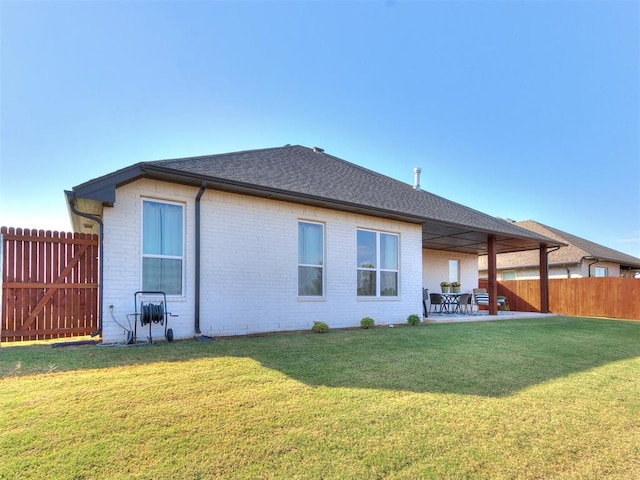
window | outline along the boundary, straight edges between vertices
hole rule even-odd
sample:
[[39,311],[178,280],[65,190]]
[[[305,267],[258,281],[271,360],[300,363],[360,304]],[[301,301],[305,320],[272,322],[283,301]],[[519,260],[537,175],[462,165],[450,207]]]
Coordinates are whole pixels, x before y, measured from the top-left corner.
[[399,274],[398,235],[364,230],[357,230],[357,295],[374,297],[389,296],[398,296]]
[[323,296],[324,262],[324,228],[322,224],[303,222],[298,222],[298,296]]
[[168,295],[183,295],[183,241],[184,235],[183,206],[178,204],[163,203],[155,201],[143,200],[143,224],[142,273],[142,291],[162,291]]
[[608,271],[606,267],[600,267],[596,266],[595,268],[594,266],[594,276],[597,277],[607,277],[607,275]]
[[460,273],[459,266],[459,260],[455,259],[450,259],[448,263],[449,263],[449,283],[458,282],[460,281],[460,277],[459,274]]
[[516,278],[516,271],[514,270],[506,270],[502,272],[502,280],[515,280]]

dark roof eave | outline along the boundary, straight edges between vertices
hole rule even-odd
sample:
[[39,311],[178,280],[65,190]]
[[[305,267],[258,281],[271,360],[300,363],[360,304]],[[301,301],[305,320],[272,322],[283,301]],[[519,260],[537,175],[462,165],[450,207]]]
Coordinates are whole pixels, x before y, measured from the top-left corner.
[[132,182],[140,178],[145,177],[145,163],[139,163],[131,166],[103,176],[86,182],[77,186],[72,188],[75,197],[100,201],[104,206],[114,206],[116,197],[115,193],[117,188]]
[[318,207],[336,209],[353,213],[365,214],[405,221],[411,223],[421,224],[423,220],[420,216],[369,206],[311,195],[300,192],[293,192],[279,189],[214,177],[210,177],[182,172],[178,173],[174,170],[160,167],[154,165],[149,168],[145,165],[145,171],[153,171],[155,175],[144,175],[144,177],[173,182],[191,186],[201,186],[203,181],[206,182],[206,187],[216,190],[253,196],[270,199],[293,202]]
[[370,214],[415,223],[422,223],[424,219],[419,216],[373,207],[308,195],[303,193],[286,191],[277,189],[212,177],[203,176],[161,167],[151,163],[143,162],[84,183],[73,188],[73,192],[75,197],[100,201],[107,206],[112,206],[115,202],[115,193],[116,189],[141,178],[145,178],[198,187],[205,181],[207,188],[265,198],[288,201],[293,201],[313,206],[338,209],[355,213]]
[[[332,199],[256,185],[186,172],[164,167],[148,162],[141,162],[82,184],[73,188],[74,197],[96,200],[107,206],[114,206],[116,198],[116,189],[141,178],[145,178],[198,187],[205,181],[207,188],[277,200],[288,201],[324,208],[336,209],[352,213],[370,215],[418,224],[433,223],[459,228],[469,228],[469,226],[453,222],[449,222],[418,215]],[[501,232],[484,228],[472,227],[477,231],[488,235],[493,234],[505,238],[513,238],[533,245],[565,246],[565,243],[536,234],[532,235],[519,235],[512,232]]]
[[633,269],[640,269],[640,263],[631,262],[618,258],[609,257],[603,256],[597,256],[589,255],[581,258],[588,261],[591,260],[595,261],[594,265],[598,262],[606,262],[618,264],[622,267]]

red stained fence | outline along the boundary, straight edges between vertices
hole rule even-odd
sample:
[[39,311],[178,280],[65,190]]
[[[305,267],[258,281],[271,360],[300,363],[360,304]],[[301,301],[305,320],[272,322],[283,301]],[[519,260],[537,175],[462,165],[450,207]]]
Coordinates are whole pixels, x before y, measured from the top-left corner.
[[2,227],[0,231],[2,238],[2,314],[0,321],[1,341],[37,340],[86,335],[98,330],[98,235],[78,234]]
[[[554,279],[549,280],[549,310],[554,313],[577,316],[602,317],[635,320],[640,320],[640,278],[591,277],[589,278]],[[540,311],[540,285],[539,280],[506,280],[498,282],[498,294],[507,297],[507,301],[511,310],[536,312]],[[479,286],[487,288],[488,284],[487,280],[481,280]]]

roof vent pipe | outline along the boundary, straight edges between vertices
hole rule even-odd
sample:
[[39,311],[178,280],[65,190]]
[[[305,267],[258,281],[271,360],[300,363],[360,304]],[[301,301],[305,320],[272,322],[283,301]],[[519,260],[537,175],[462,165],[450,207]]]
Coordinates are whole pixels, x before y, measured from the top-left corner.
[[413,188],[416,190],[420,190],[420,177],[421,171],[422,171],[420,167],[414,167],[413,171],[414,173],[414,184]]

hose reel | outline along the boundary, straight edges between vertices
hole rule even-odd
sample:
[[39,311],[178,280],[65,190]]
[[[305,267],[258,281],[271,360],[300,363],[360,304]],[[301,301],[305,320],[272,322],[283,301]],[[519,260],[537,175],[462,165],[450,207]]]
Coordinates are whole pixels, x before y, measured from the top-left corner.
[[152,322],[155,323],[164,324],[165,317],[164,308],[164,301],[159,304],[153,304],[151,303],[145,304],[141,301],[140,312],[140,320],[142,326],[146,325]]
[[[177,316],[166,311],[166,294],[161,291],[139,291],[134,294],[134,304],[136,308],[134,315],[140,319],[140,325],[143,327],[149,325],[149,332],[148,339],[149,343],[153,343],[152,334],[152,324],[164,325],[164,334],[167,341],[172,343],[173,339],[173,330],[168,327],[168,316]],[[163,300],[159,303],[146,302],[141,299],[139,303],[140,307],[140,311],[137,310],[138,300],[138,295],[143,296],[162,296]],[[137,335],[137,321],[135,321],[133,343],[135,343]]]

